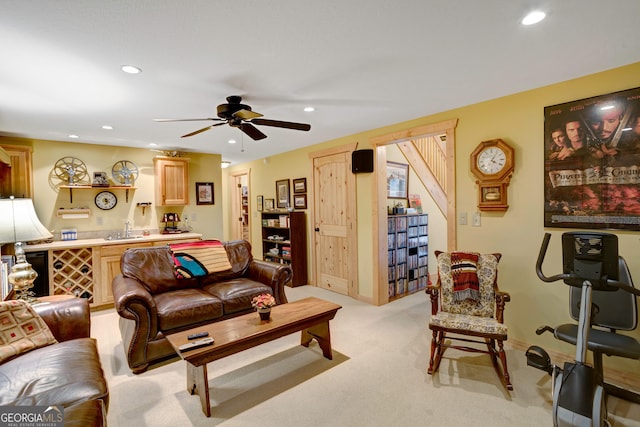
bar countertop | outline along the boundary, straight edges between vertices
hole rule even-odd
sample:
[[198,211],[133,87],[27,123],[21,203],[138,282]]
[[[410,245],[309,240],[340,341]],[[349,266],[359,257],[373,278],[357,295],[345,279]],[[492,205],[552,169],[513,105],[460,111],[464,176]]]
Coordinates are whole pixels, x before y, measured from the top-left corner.
[[189,232],[187,233],[165,234],[136,235],[129,238],[115,238],[111,240],[104,238],[81,239],[73,240],[59,240],[48,243],[34,244],[33,245],[27,244],[23,245],[25,252],[46,251],[50,250],[67,249],[90,247],[128,244],[135,243],[176,240],[191,239],[201,239],[203,234]]

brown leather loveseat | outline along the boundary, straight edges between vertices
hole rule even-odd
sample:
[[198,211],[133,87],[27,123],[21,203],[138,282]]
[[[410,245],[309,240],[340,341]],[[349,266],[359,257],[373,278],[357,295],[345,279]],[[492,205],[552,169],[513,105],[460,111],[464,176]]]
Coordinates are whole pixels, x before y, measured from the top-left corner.
[[82,298],[70,298],[65,296],[45,297],[48,301],[33,306],[34,310],[46,323],[57,343],[46,345],[21,354],[0,364],[0,406],[62,406],[64,410],[64,427],[79,426],[105,426],[109,399],[108,387],[101,365],[95,339],[90,338],[90,311],[88,301]]
[[250,243],[244,240],[223,242],[232,269],[212,274],[199,278],[177,279],[174,273],[174,263],[168,246],[128,249],[121,258],[121,274],[114,278],[112,286],[116,309],[120,317],[120,329],[125,353],[130,369],[137,374],[146,371],[151,363],[177,356],[165,335],[247,313],[252,311],[251,301],[255,296],[265,293],[272,293],[278,305],[287,302],[283,286],[291,280],[292,272],[289,266],[253,259]]

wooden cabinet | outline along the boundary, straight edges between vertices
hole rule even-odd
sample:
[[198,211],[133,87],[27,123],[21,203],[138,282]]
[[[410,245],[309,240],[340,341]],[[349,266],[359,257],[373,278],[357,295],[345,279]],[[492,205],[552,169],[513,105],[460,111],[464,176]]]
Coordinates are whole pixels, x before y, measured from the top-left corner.
[[0,145],[0,147],[9,157],[11,164],[10,166],[0,161],[0,197],[8,197],[12,195],[18,198],[32,198],[33,191],[32,172],[32,148],[26,146]]
[[188,167],[189,159],[185,158],[169,157],[158,156],[154,158],[155,174],[155,193],[156,203],[161,206],[183,206],[189,204],[188,175]]
[[390,300],[404,296],[425,288],[428,281],[428,214],[417,214],[413,215],[388,215],[388,295]]
[[291,281],[288,285],[293,287],[307,284],[308,278],[307,267],[306,218],[304,212],[262,212],[262,240],[263,260],[292,265],[293,277]]
[[100,277],[99,286],[96,287],[94,295],[95,300],[95,304],[99,305],[106,304],[113,304],[112,282],[115,277],[121,273],[120,266],[120,260],[122,255],[127,249],[132,248],[148,247],[152,246],[152,242],[146,242],[142,243],[137,243],[112,245],[99,247],[96,252],[99,251]]

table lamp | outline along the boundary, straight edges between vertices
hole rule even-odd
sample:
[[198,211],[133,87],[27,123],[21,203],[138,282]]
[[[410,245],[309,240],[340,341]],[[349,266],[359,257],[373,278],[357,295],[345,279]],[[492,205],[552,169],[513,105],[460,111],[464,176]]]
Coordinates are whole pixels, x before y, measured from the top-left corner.
[[12,267],[8,279],[15,291],[16,299],[24,300],[32,303],[36,301],[31,290],[33,283],[37,276],[31,265],[27,262],[23,246],[23,242],[48,239],[54,236],[42,225],[37,216],[31,199],[11,197],[7,199],[0,199],[0,234],[0,245],[7,243],[14,243],[16,261]]

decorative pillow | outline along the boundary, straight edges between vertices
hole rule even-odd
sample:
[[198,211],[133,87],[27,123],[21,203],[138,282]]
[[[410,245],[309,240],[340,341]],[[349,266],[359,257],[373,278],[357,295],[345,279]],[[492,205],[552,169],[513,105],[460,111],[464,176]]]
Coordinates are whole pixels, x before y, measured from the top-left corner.
[[12,300],[8,301],[0,302],[0,364],[28,351],[38,348],[57,343],[52,333],[44,321],[27,302],[17,300]]
[[205,276],[211,273],[223,271],[231,269],[231,265],[229,261],[227,253],[222,242],[215,240],[203,240],[195,242],[187,243],[169,244],[174,264],[175,272],[177,279],[200,277]]
[[451,252],[451,272],[453,280],[453,297],[454,301],[462,301],[468,299],[478,301],[480,297],[479,282],[477,274],[477,268],[479,256],[477,253],[459,252]]

